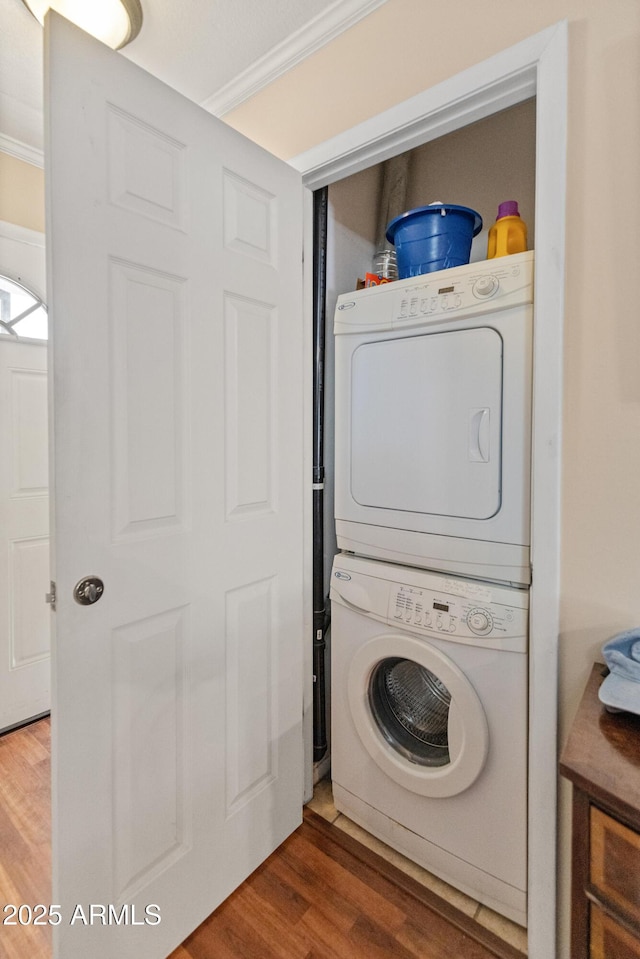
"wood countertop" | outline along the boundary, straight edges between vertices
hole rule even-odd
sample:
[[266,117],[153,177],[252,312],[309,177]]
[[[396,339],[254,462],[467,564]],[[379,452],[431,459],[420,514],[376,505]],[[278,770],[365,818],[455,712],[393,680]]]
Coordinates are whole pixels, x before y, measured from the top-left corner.
[[591,794],[595,800],[609,807],[622,818],[636,824],[640,821],[640,716],[627,713],[609,713],[598,698],[598,690],[603,680],[604,665],[596,663],[593,668],[560,760],[560,772],[579,788]]

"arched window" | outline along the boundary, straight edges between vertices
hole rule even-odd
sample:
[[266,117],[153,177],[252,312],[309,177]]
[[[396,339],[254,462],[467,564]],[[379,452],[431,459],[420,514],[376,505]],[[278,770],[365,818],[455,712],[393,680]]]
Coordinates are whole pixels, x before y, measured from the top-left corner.
[[0,336],[8,336],[13,338],[48,340],[48,318],[47,309],[40,297],[16,281],[0,273]]

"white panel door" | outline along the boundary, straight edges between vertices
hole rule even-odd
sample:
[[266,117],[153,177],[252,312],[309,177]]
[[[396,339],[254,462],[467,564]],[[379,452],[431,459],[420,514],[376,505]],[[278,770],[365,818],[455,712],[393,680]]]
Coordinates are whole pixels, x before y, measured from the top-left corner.
[[0,723],[0,730],[20,723],[48,710],[50,702],[50,622],[44,596],[49,589],[49,506],[47,444],[47,353],[45,344],[21,342],[5,336],[0,341]]
[[[54,897],[64,919],[56,928],[56,955],[65,959],[153,959],[164,956],[213,910],[302,820],[303,462],[302,188],[299,174],[121,57],[50,14],[47,35],[47,173],[54,428],[54,556],[58,603],[55,619],[53,726],[54,796]],[[105,591],[94,605],[78,605],[73,586],[88,575],[101,578]]]

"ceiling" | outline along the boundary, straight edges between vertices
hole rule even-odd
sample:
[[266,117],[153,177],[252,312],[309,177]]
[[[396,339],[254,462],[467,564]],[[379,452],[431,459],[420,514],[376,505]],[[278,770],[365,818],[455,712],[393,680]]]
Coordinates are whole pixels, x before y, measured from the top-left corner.
[[[144,19],[141,33],[121,54],[217,115],[221,115],[379,6],[387,0],[141,0]],[[33,150],[34,163],[43,147],[43,121],[42,70],[43,30],[20,0],[0,0],[0,150],[24,147],[25,159]]]

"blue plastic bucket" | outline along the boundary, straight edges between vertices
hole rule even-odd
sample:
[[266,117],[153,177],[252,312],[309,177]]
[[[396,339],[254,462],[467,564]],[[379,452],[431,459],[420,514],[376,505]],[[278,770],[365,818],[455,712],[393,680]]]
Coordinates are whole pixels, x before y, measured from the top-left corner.
[[475,211],[464,206],[436,203],[408,211],[393,219],[388,225],[386,235],[388,240],[395,244],[399,277],[405,278],[469,263],[472,239],[482,230],[482,217]]

